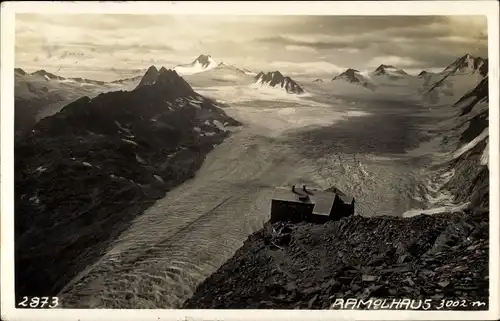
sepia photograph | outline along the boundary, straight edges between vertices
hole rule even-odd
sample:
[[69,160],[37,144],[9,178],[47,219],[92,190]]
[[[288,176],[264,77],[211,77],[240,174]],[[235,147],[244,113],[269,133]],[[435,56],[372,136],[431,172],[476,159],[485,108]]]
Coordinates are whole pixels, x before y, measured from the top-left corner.
[[[12,60],[2,71],[2,98],[2,302],[9,295],[11,306],[2,305],[2,319],[9,320],[14,310],[27,310],[31,313],[72,309],[155,309],[196,310],[310,310],[377,311],[380,319],[388,311],[455,312],[455,318],[471,318],[462,311],[498,312],[498,283],[498,263],[490,262],[490,233],[498,250],[498,195],[490,195],[490,184],[498,184],[498,113],[498,89],[498,30],[491,34],[488,12],[464,14],[393,14],[380,3],[378,13],[357,13],[360,3],[350,5],[350,13],[336,14],[334,2],[317,2],[317,14],[287,14],[280,3],[245,2],[238,11],[224,10],[225,2],[183,3],[181,9],[119,12],[104,9],[93,12],[61,11],[25,11],[12,13]],[[71,317],[84,321],[86,312],[79,311]],[[12,257],[4,252],[7,242],[12,243]],[[7,293],[6,280],[13,284],[13,293]],[[2,43],[2,65],[8,51]],[[491,10],[490,1],[478,1]],[[260,5],[261,11],[244,10]],[[210,14],[202,10],[213,5]]]

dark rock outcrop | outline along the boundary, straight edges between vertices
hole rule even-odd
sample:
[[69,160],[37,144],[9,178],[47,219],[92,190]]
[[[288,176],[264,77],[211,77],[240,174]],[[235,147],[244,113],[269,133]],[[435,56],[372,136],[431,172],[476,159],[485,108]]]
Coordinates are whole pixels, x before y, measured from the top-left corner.
[[29,134],[15,143],[15,224],[16,296],[55,296],[61,288],[81,270],[99,258],[110,242],[129,226],[130,222],[169,190],[193,176],[202,163],[206,154],[229,135],[227,131],[217,124],[239,125],[211,101],[197,94],[176,72],[162,68],[153,83],[139,87],[132,91],[118,91],[101,94],[94,98],[83,97],[64,107],[60,112],[37,123]]
[[480,57],[474,57],[469,54],[465,54],[465,55],[461,57],[456,60],[451,64],[444,69],[443,73],[453,73],[460,72],[479,73],[483,76],[486,76],[488,72],[488,59],[484,59]]
[[47,79],[48,80],[64,80],[65,78],[46,71],[42,69],[43,70],[39,70],[32,73],[31,75],[43,77]]
[[14,116],[14,127],[16,136],[22,136],[32,128],[37,121],[36,117],[38,113],[45,108],[57,105],[63,104],[66,98],[59,92],[47,89],[48,85],[45,81],[39,82],[31,82],[30,78],[29,74],[21,72],[19,68],[15,73],[14,105],[15,109]]
[[15,86],[15,131],[16,135],[21,136],[30,131],[37,121],[40,113],[53,110],[53,114],[65,105],[78,98],[85,95],[95,95],[100,92],[111,89],[111,85],[105,82],[83,78],[65,78],[43,70],[38,70],[30,75],[20,68],[16,68],[14,80]]
[[445,68],[441,73],[443,76],[437,81],[432,85],[428,91],[429,93],[438,88],[442,87],[446,82],[449,77],[462,73],[469,74],[477,74],[481,77],[488,77],[488,59],[484,59],[480,57],[474,57],[468,54],[467,54],[457,59],[455,62],[454,62]]
[[143,77],[141,79],[137,87],[154,84],[154,83],[158,77],[159,72],[155,66],[150,66]]

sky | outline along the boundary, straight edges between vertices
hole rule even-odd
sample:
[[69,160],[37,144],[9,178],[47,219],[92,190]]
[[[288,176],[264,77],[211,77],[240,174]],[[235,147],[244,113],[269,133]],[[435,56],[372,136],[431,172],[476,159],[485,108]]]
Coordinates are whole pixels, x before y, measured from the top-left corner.
[[42,69],[67,77],[83,77],[101,80],[112,80],[137,75],[150,66],[171,68],[178,64],[189,63],[201,54],[209,54],[218,62],[223,62],[258,72],[278,70],[290,76],[301,75],[328,77],[347,68],[353,68],[364,72],[373,70],[381,64],[391,64],[417,75],[422,70],[439,71],[466,53],[487,58],[487,30],[486,17],[478,16],[207,16],[100,14],[16,14],[15,66],[30,71]]

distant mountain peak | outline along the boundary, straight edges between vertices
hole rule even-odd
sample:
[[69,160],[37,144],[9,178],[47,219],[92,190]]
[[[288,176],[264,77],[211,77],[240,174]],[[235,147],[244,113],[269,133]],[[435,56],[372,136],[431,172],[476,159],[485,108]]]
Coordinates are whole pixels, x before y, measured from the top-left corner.
[[380,66],[375,69],[373,73],[377,76],[381,75],[398,76],[407,75],[407,73],[403,70],[392,65],[381,64]]
[[360,85],[364,87],[368,87],[370,85],[369,84],[366,78],[357,70],[352,68],[349,68],[345,70],[345,71],[338,75],[334,77],[331,81],[341,80],[345,81],[349,83],[356,84]]
[[281,72],[277,71],[269,72],[265,73],[261,71],[255,77],[255,83],[263,84],[267,85],[271,87],[279,87],[284,88],[286,92],[291,93],[298,94],[302,94],[304,91],[294,80],[287,76],[285,77]]
[[144,75],[141,80],[137,87],[154,84],[154,83],[158,77],[159,72],[156,67],[152,65],[152,66],[149,67]]
[[22,75],[26,75],[27,74],[23,69],[19,68],[14,68],[15,73]]
[[152,65],[146,72],[140,82],[136,89],[143,87],[149,87],[153,86],[159,88],[161,92],[168,93],[174,93],[176,92],[180,95],[184,95],[193,92],[193,90],[189,84],[174,70],[161,67],[159,71]]
[[180,74],[186,75],[191,74],[197,73],[212,69],[218,67],[219,64],[209,55],[201,54],[189,64],[183,64],[175,66],[174,69]]
[[194,60],[197,61],[203,64],[208,63],[211,58],[211,56],[209,55],[202,54],[200,55]]
[[388,65],[382,64],[376,69],[381,69],[392,68],[396,68],[396,67],[392,65]]
[[469,73],[473,74],[479,72],[482,76],[486,76],[488,73],[488,60],[480,57],[475,57],[467,53],[466,54],[458,58],[451,64],[444,69],[444,72],[454,73],[458,72],[465,73]]
[[30,75],[34,75],[43,77],[48,80],[65,80],[65,78],[46,71],[47,70],[41,69],[42,70],[37,70]]
[[423,70],[417,75],[419,76],[423,76],[429,73],[425,70]]
[[211,64],[213,67],[217,66],[217,63],[212,59],[213,58],[209,55],[202,54],[198,56],[192,63],[194,65],[198,63],[199,64],[204,68],[206,68],[210,66]]

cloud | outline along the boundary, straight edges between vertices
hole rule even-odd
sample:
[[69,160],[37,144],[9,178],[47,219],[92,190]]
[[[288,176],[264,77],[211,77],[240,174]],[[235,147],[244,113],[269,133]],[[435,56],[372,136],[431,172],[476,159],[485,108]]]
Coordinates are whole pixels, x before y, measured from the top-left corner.
[[272,69],[273,68],[282,72],[287,73],[291,75],[316,75],[325,74],[329,75],[343,71],[345,68],[336,65],[332,63],[321,61],[302,62],[300,63],[284,61],[275,61],[270,63],[269,63],[268,67]]
[[16,19],[16,63],[19,67],[38,65],[47,69],[52,65],[68,68],[75,64],[91,69],[128,68],[141,68],[153,61],[172,64],[189,62],[201,53],[210,54],[217,60],[255,69],[271,68],[283,62],[287,63],[281,67],[292,73],[311,72],[335,73],[340,66],[362,69],[379,62],[414,69],[444,67],[465,53],[487,57],[487,39],[486,18],[479,16],[249,16],[188,16],[108,14],[17,14]]

